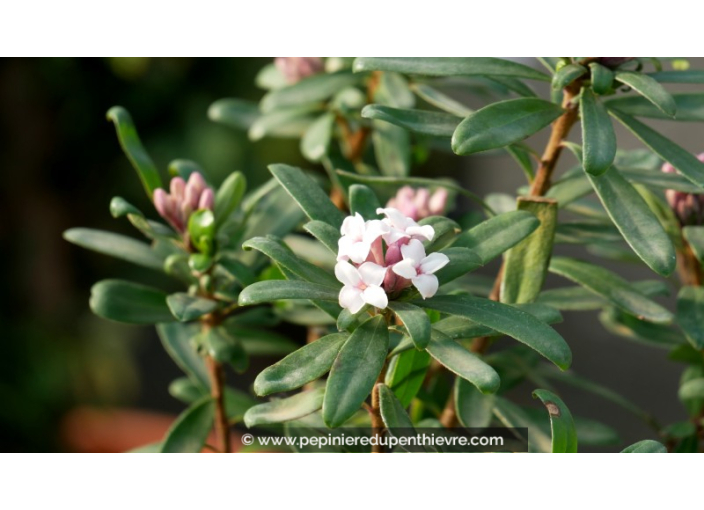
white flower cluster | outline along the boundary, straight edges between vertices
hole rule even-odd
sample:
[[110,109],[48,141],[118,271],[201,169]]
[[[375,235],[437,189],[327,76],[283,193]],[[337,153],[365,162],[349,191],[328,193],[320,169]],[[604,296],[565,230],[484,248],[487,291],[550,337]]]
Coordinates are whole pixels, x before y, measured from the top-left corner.
[[344,284],[339,296],[340,305],[356,314],[367,304],[383,310],[388,306],[388,296],[412,285],[417,288],[423,298],[432,297],[437,291],[439,283],[434,273],[449,263],[449,258],[440,252],[426,255],[422,240],[431,241],[435,234],[433,227],[420,225],[394,208],[379,208],[376,213],[387,216],[382,220],[365,221],[359,213],[347,217],[343,222],[335,272],[337,279]]

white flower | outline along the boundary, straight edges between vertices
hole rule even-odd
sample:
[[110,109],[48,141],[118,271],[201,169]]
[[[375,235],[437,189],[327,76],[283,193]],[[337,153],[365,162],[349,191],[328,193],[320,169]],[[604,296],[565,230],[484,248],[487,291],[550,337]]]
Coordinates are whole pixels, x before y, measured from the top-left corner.
[[387,234],[391,229],[380,220],[372,220],[365,222],[362,216],[358,212],[355,215],[346,217],[342,225],[341,230],[342,237],[338,240],[338,253],[337,260],[340,261],[350,260],[358,264],[365,262],[370,252],[372,244],[380,237]]
[[388,298],[381,286],[388,269],[372,262],[366,262],[357,268],[345,261],[336,263],[335,270],[335,275],[344,285],[339,294],[339,303],[341,307],[349,309],[354,314],[360,311],[366,303],[384,310],[388,304]]
[[388,217],[381,221],[391,228],[389,233],[384,235],[387,244],[392,244],[404,238],[432,241],[435,233],[434,228],[429,225],[421,226],[411,218],[406,216],[398,210],[394,208],[377,208],[377,214],[384,214]]
[[414,239],[407,244],[401,247],[403,260],[397,263],[392,267],[392,271],[396,274],[404,278],[411,280],[412,284],[416,287],[424,299],[431,297],[437,292],[439,284],[438,280],[434,273],[449,263],[449,259],[446,255],[439,253],[433,253],[426,256],[425,250],[421,242]]

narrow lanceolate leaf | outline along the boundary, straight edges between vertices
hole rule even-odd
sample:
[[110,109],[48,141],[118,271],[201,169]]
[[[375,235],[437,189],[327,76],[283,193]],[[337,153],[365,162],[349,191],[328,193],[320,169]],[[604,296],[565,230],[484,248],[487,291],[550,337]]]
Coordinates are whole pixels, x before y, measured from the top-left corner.
[[334,428],[340,426],[359,410],[362,404],[369,395],[384,365],[388,349],[389,339],[388,329],[383,317],[377,316],[368,320],[359,327],[355,331],[343,345],[333,365],[327,381],[325,397],[323,405],[323,419],[327,426]]
[[524,427],[528,428],[528,441],[529,451],[534,451],[548,453],[551,449],[551,439],[542,430],[541,424],[536,422],[525,410],[507,399],[497,396],[495,396],[495,403],[493,411],[495,415],[505,426],[513,428]]
[[379,219],[379,215],[375,212],[382,206],[371,188],[365,185],[357,184],[353,184],[349,189],[350,212],[353,214],[358,213],[366,220]]
[[192,296],[186,293],[176,293],[168,296],[166,300],[167,304],[173,315],[176,319],[182,322],[186,322],[191,321],[212,312],[218,307],[218,303],[213,300],[196,296]]
[[318,118],[307,130],[301,141],[301,153],[309,160],[315,162],[321,161],[327,153],[333,130],[335,120],[335,116],[330,113],[325,113]]
[[[379,384],[379,399],[381,416],[384,423],[392,435],[397,434],[401,437],[416,436],[413,423],[405,410],[404,406],[398,399],[390,388],[384,384]],[[414,446],[402,446],[400,447],[409,452],[429,452],[436,451],[431,447],[422,445]]]
[[238,302],[240,306],[247,306],[284,299],[306,299],[328,301],[338,301],[339,290],[328,286],[302,281],[280,280],[270,280],[256,283],[245,288],[239,295]]
[[113,218],[119,218],[128,215],[135,215],[140,217],[144,216],[142,212],[133,205],[125,200],[124,198],[118,196],[114,196],[111,200],[109,208],[111,214]]
[[544,282],[552,251],[557,221],[557,203],[549,199],[520,197],[518,201],[518,208],[534,215],[540,222],[540,226],[526,238],[507,252],[504,265],[504,270],[501,288],[501,301],[505,303],[528,303],[534,301],[540,293]]
[[698,350],[704,350],[704,287],[685,286],[680,290],[677,300],[677,322],[694,348]]
[[144,188],[150,198],[151,198],[155,189],[162,187],[162,183],[157,169],[141,142],[138,135],[130,114],[123,108],[119,106],[115,106],[107,112],[107,119],[114,123],[120,144],[124,152],[137,172]]
[[549,81],[550,77],[541,72],[527,66],[499,58],[481,57],[455,57],[451,58],[433,57],[416,57],[412,58],[398,57],[358,57],[355,61],[353,66],[354,72],[379,70],[430,76],[464,76],[481,75],[490,76],[495,75]]
[[234,368],[236,372],[242,373],[246,370],[249,364],[249,360],[246,352],[241,342],[227,331],[225,328],[217,327],[209,328],[201,335],[201,341],[207,351],[209,356],[218,362],[230,364]]
[[648,73],[648,76],[661,83],[675,83],[696,84],[700,84],[704,83],[704,71],[700,70],[688,70],[686,71],[664,71]]
[[248,240],[242,245],[244,249],[255,249],[266,255],[278,264],[284,267],[306,281],[322,284],[334,288],[339,286],[339,283],[333,274],[318,267],[300,258],[280,239],[273,236],[259,237]]
[[635,316],[648,321],[658,323],[669,323],[673,317],[671,313],[660,305],[649,299],[642,293],[618,275],[608,270],[590,263],[564,257],[554,257],[550,265],[550,271],[573,281],[601,296],[620,309]]
[[539,398],[543,403],[548,411],[550,419],[552,439],[552,453],[576,453],[578,444],[577,435],[573,418],[569,410],[562,400],[550,391],[540,389],[533,392],[534,398]]
[[452,138],[452,150],[459,155],[466,155],[503,147],[527,138],[548,125],[560,116],[563,111],[559,105],[537,98],[519,98],[491,104],[471,114],[459,124]]
[[215,404],[212,397],[208,396],[198,401],[181,414],[177,420],[168,431],[161,448],[161,453],[197,453],[201,451],[212,428],[215,408]]
[[586,68],[579,64],[567,64],[560,68],[554,75],[552,79],[552,87],[559,90],[565,87],[588,72]]
[[399,109],[381,105],[372,104],[365,106],[362,112],[362,117],[387,122],[411,131],[431,136],[445,137],[450,138],[454,132],[461,119],[454,115],[447,113],[432,111]]
[[307,104],[305,105],[292,107],[273,111],[262,115],[255,120],[251,125],[248,131],[249,140],[256,141],[268,136],[284,138],[301,138],[323,110],[322,106],[317,104]]
[[612,165],[616,155],[617,143],[611,120],[605,107],[600,103],[591,89],[585,88],[581,94],[580,109],[583,144],[583,167],[589,174],[600,175],[607,171]]
[[95,284],[91,289],[90,306],[91,310],[97,315],[111,320],[133,324],[153,324],[173,321],[174,319],[166,303],[166,294],[158,289],[130,282],[119,280],[104,280]]
[[538,228],[540,222],[532,213],[525,211],[512,211],[501,214],[481,223],[458,237],[453,246],[469,248],[479,256],[485,264],[497,257],[527,237]]
[[327,223],[322,221],[313,221],[306,223],[303,227],[304,229],[316,238],[327,248],[333,253],[337,255],[339,247],[338,246],[338,242],[341,236],[340,231]]
[[309,382],[314,381],[329,371],[343,344],[348,338],[348,334],[336,333],[321,338],[293,352],[277,363],[263,370],[256,378],[254,384],[254,390],[257,395],[264,396],[274,393],[294,390]]
[[147,244],[122,235],[86,228],[73,228],[66,231],[63,235],[66,240],[84,248],[127,261],[139,265],[163,272],[164,258],[158,254]]
[[483,262],[475,252],[469,249],[460,247],[452,247],[438,252],[446,255],[451,260],[448,264],[437,272],[436,275],[441,286],[460,277],[482,266]]
[[427,352],[411,348],[391,358],[388,369],[385,376],[385,384],[391,388],[405,409],[408,406],[421,388],[431,362],[431,357]]
[[700,226],[688,226],[683,229],[683,234],[695,255],[700,262],[704,263],[704,227]]
[[411,161],[411,150],[409,133],[404,129],[385,122],[374,121],[374,129],[372,134],[375,156],[380,170],[383,175],[397,177],[403,177],[409,174]]
[[644,74],[627,71],[620,71],[615,74],[616,81],[620,82],[632,88],[652,103],[666,115],[672,118],[676,116],[677,107],[673,98],[665,89],[665,88],[652,78]]
[[424,349],[428,344],[430,340],[431,325],[429,317],[423,309],[409,303],[397,302],[389,302],[389,307],[401,320],[408,333],[417,349]]
[[500,378],[493,368],[476,355],[472,353],[446,335],[433,329],[430,343],[427,348],[427,352],[435,359],[449,370],[476,386],[478,390],[485,394],[491,394],[496,392],[500,385]]
[[428,85],[421,83],[415,83],[411,85],[411,89],[421,98],[433,106],[458,117],[465,117],[474,111],[459,102],[440,91]]
[[511,306],[481,298],[470,296],[439,296],[417,303],[423,307],[454,315],[464,317],[511,337],[525,344],[538,352],[564,370],[568,368],[571,363],[572,356],[569,347],[563,338],[552,328],[539,320],[531,314]]
[[457,377],[455,381],[454,392],[455,407],[458,419],[462,426],[470,428],[487,428],[491,423],[493,413],[494,401],[493,395],[487,395],[483,394],[461,377]]
[[227,125],[236,129],[247,131],[260,115],[259,107],[255,102],[232,98],[225,98],[216,101],[209,106],[207,114],[209,119],[215,122]]
[[263,112],[267,113],[277,109],[324,101],[337,92],[360,81],[360,77],[346,71],[341,71],[336,73],[316,75],[300,81],[292,85],[275,90],[266,94],[260,103],[260,107]]
[[670,325],[654,323],[639,319],[630,314],[613,307],[608,307],[599,314],[599,319],[605,329],[617,336],[623,337],[643,344],[659,348],[668,349],[682,345],[686,342],[685,336]]
[[698,160],[696,156],[641,122],[617,110],[610,110],[611,115],[613,116],[638,137],[643,143],[649,147],[662,158],[671,164],[683,175],[695,184],[704,188],[704,163]]
[[602,95],[607,93],[611,90],[614,77],[614,74],[612,70],[598,63],[594,62],[589,64],[591,75],[592,88],[596,94]]
[[240,204],[246,190],[246,177],[240,172],[233,172],[222,183],[217,192],[215,197],[214,212],[216,223],[219,227],[228,217]]
[[621,453],[667,453],[667,450],[665,446],[658,442],[653,440],[643,440],[632,445],[621,451]]
[[196,351],[193,347],[193,340],[200,332],[201,328],[199,324],[186,324],[174,322],[167,324],[158,324],[156,329],[164,348],[177,365],[188,375],[191,380],[197,383],[204,389],[209,388],[209,376],[202,357]]
[[343,220],[343,215],[339,210],[330,200],[326,193],[309,177],[299,168],[281,164],[269,165],[269,170],[286,191],[291,195],[311,220],[318,220],[329,224],[339,230]]
[[[609,109],[614,109],[632,116],[672,120],[672,117],[668,116],[646,99],[639,96],[631,96],[627,97],[620,97],[608,100],[605,103]],[[681,93],[672,95],[677,108],[677,112],[674,120],[681,121],[704,121],[704,94],[700,93]]]
[[320,388],[314,390],[300,393],[291,397],[275,400],[249,408],[244,416],[245,425],[249,428],[260,425],[280,423],[299,419],[309,415],[319,410],[323,404],[325,389]]
[[660,275],[667,276],[674,270],[676,263],[676,254],[671,241],[658,219],[648,206],[642,197],[631,184],[626,181],[616,168],[611,167],[607,172],[599,176],[588,175],[591,183],[610,217],[626,241],[637,255],[654,271]]

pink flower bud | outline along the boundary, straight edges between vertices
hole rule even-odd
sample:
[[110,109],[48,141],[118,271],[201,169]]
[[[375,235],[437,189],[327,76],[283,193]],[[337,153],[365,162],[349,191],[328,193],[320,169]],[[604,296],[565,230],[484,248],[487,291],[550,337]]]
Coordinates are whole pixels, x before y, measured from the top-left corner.
[[183,199],[186,185],[185,181],[180,177],[173,177],[170,183],[170,193],[172,197],[179,201]]
[[153,194],[153,201],[156,209],[160,216],[165,218],[167,215],[167,201],[169,196],[162,188],[157,188]]
[[[700,225],[704,224],[704,194],[692,194],[669,189],[665,193],[666,199],[671,209],[672,209],[682,226],[695,225]],[[666,173],[677,173],[677,170],[669,163],[665,163],[662,167],[662,171]],[[704,162],[704,153],[697,156],[700,161]]]
[[431,197],[430,192],[427,188],[420,188],[415,190],[409,186],[403,186],[397,193],[395,197],[389,200],[387,207],[391,207],[397,209],[404,215],[416,221],[433,215],[442,214],[446,205],[448,194],[445,189],[439,188]]
[[212,188],[206,188],[202,193],[199,200],[198,209],[208,209],[212,210],[214,203],[214,194]]
[[288,83],[293,84],[309,76],[322,72],[324,68],[323,60],[319,57],[276,57],[274,63],[277,68],[284,76]]
[[430,199],[429,204],[429,211],[430,215],[440,215],[444,214],[446,206],[447,206],[448,194],[447,190],[444,188],[438,188],[435,192]]

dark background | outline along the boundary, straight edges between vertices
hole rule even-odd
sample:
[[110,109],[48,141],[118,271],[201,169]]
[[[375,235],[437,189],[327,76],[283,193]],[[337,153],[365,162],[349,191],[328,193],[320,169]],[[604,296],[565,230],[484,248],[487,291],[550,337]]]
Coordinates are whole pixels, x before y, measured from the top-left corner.
[[[119,325],[94,317],[88,309],[89,288],[99,279],[121,278],[166,286],[173,285],[145,270],[68,244],[60,235],[66,228],[81,226],[137,235],[126,220],[114,220],[108,212],[109,199],[118,194],[145,211],[152,210],[131,167],[119,148],[113,126],[105,120],[105,112],[115,104],[130,110],[144,144],[163,173],[170,160],[181,158],[197,160],[217,183],[234,170],[245,171],[251,187],[268,179],[266,165],[277,161],[307,167],[299,155],[297,141],[267,140],[251,144],[243,134],[209,121],[205,112],[212,101],[226,96],[257,100],[262,94],[253,84],[255,75],[268,59],[0,59],[0,261],[3,277],[0,298],[0,325],[3,347],[0,357],[0,451],[109,450],[157,439],[163,428],[183,406],[167,394],[167,384],[181,373],[163,351],[152,328]],[[687,418],[676,397],[681,366],[666,359],[666,352],[614,337],[604,330],[593,313],[566,313],[564,323],[556,326],[574,350],[574,370],[622,393],[666,423]],[[465,158],[438,153],[425,162],[419,172],[427,176],[453,176],[479,195],[497,191],[512,193],[523,183],[522,173],[508,157],[491,155]],[[618,429],[625,445],[654,435],[648,428],[622,409],[588,394],[566,388],[562,395],[574,414],[598,419]],[[656,127],[695,153],[704,150],[700,125],[659,122]],[[108,422],[117,444],[107,446],[89,441],[99,424]],[[621,264],[609,266],[629,279],[656,278],[647,269]],[[639,148],[639,143],[619,129],[620,146]],[[518,399],[528,403],[531,387],[521,388]],[[114,409],[137,409],[142,413],[108,414]],[[539,135],[529,143],[541,149],[546,140]],[[550,276],[548,286],[565,286],[566,282]],[[564,155],[561,168],[571,165],[570,155]],[[575,254],[584,252],[559,248],[562,253]],[[236,381],[246,387],[248,377]]]

